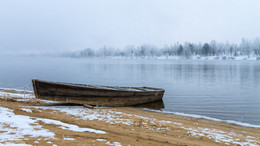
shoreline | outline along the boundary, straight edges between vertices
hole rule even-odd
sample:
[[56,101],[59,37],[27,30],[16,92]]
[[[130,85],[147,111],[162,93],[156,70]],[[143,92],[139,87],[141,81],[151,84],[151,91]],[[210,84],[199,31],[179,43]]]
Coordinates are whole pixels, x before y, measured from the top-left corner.
[[[222,122],[239,126],[246,127],[256,128],[260,128],[260,125],[252,124],[253,123],[248,123],[232,120],[225,120],[217,118],[210,117],[196,114],[191,114],[179,112],[168,111],[161,109],[160,110],[147,108],[145,107],[139,107],[137,106],[136,108],[147,111],[160,113],[176,115],[176,116],[180,116],[193,118],[198,119],[203,119],[211,121]],[[29,90],[24,90],[12,88],[4,88],[0,87],[0,100],[1,98],[1,90],[2,92],[6,91],[23,92],[25,91],[26,94],[30,93],[34,95],[34,92]],[[133,107],[135,108],[134,105]]]
[[170,114],[178,116],[188,117],[193,118],[199,119],[203,119],[211,121],[222,122],[235,125],[244,127],[259,128],[260,128],[260,125],[250,124],[252,123],[247,123],[231,120],[226,120],[215,118],[210,117],[201,115],[194,114],[190,114],[178,112],[167,111],[163,110],[156,110],[143,108],[143,110],[145,110],[155,112],[161,113]]
[[[33,121],[53,133],[55,138],[44,139],[37,137],[38,139],[28,136],[15,141],[8,141],[0,142],[3,144],[8,142],[15,143],[36,144],[35,141],[39,142],[39,144],[48,144],[49,141],[53,144],[64,144],[62,143],[65,139],[74,139],[72,140],[66,140],[66,142],[70,142],[73,144],[82,144],[84,143],[101,145],[105,144],[118,145],[173,145],[221,145],[236,144],[245,145],[249,144],[254,145],[260,145],[260,128],[245,127],[227,123],[220,121],[211,121],[206,119],[186,117],[169,113],[160,113],[132,107],[119,107],[115,108],[107,107],[88,109],[79,106],[57,105],[57,103],[43,100],[35,99],[31,93],[26,93],[26,98],[24,99],[22,93],[17,91],[8,91],[0,89],[1,92],[9,93],[9,96],[7,96],[0,94],[0,107],[10,112],[13,111],[14,115],[21,115],[30,117],[37,120]],[[97,130],[105,131],[107,134],[102,135],[93,133],[73,131],[73,132],[67,130],[70,128],[62,129],[56,123],[60,123],[61,127],[68,124],[82,128],[91,128]],[[82,138],[88,136],[91,140]],[[2,134],[1,128],[0,124],[0,134]],[[62,134],[64,137],[60,138]],[[47,121],[53,121],[48,123]]]

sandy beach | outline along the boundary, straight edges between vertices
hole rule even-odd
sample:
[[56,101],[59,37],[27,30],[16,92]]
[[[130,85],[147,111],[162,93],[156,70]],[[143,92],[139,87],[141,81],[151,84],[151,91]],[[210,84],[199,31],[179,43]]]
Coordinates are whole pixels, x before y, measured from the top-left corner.
[[195,145],[260,145],[260,128],[246,127],[236,125],[223,122],[219,122],[196,118],[187,117],[170,114],[153,112],[131,107],[120,107],[116,108],[102,107],[97,107],[93,109],[84,108],[83,106],[61,105],[54,101],[49,101],[36,99],[32,93],[28,92],[24,95],[22,91],[4,90],[0,89],[0,144],[47,145],[113,145],[117,146],[122,145]]

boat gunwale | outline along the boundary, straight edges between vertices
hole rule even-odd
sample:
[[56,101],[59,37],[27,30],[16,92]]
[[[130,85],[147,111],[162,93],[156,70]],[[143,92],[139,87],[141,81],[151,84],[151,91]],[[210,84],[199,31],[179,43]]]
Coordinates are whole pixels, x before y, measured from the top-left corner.
[[[80,84],[73,83],[59,82],[49,81],[36,79],[32,79],[33,83],[39,82],[53,84],[67,86],[76,87],[92,89],[100,90],[115,91],[132,92],[143,92],[141,93],[156,92],[165,91],[165,90],[161,88],[147,87],[146,86],[142,87],[128,87],[114,86],[110,86],[96,85]],[[144,90],[146,89],[148,89],[149,90]],[[131,90],[132,88],[134,90]],[[128,90],[129,88],[130,90]],[[141,90],[142,88],[143,90]]]

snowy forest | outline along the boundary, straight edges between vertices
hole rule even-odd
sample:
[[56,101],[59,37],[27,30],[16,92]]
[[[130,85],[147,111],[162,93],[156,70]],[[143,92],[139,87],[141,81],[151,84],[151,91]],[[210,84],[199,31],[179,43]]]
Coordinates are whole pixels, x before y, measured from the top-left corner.
[[208,43],[191,43],[187,42],[182,44],[180,43],[176,43],[172,45],[159,48],[155,46],[150,45],[132,46],[128,46],[123,49],[114,48],[105,46],[97,50],[91,48],[87,48],[83,50],[69,53],[63,54],[63,56],[76,58],[93,57],[110,57],[133,58],[182,58],[186,59],[199,58],[206,58],[223,59],[235,59],[241,57],[244,59],[249,58],[254,58],[260,61],[260,39],[250,40],[242,39],[240,44],[221,43],[215,42],[217,41],[212,41]]

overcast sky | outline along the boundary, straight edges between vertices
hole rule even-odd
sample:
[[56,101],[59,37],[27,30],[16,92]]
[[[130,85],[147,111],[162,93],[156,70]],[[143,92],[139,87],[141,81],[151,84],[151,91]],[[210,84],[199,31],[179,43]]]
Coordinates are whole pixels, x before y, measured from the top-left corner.
[[260,0],[90,0],[0,0],[0,51],[12,51],[33,52],[38,51],[42,52],[68,50],[77,50],[89,47],[98,48],[105,45],[114,47],[123,48],[129,45],[136,45],[149,44],[159,46],[169,45],[178,42],[208,42],[212,40],[223,42],[239,43],[242,38],[253,39],[260,36]]

